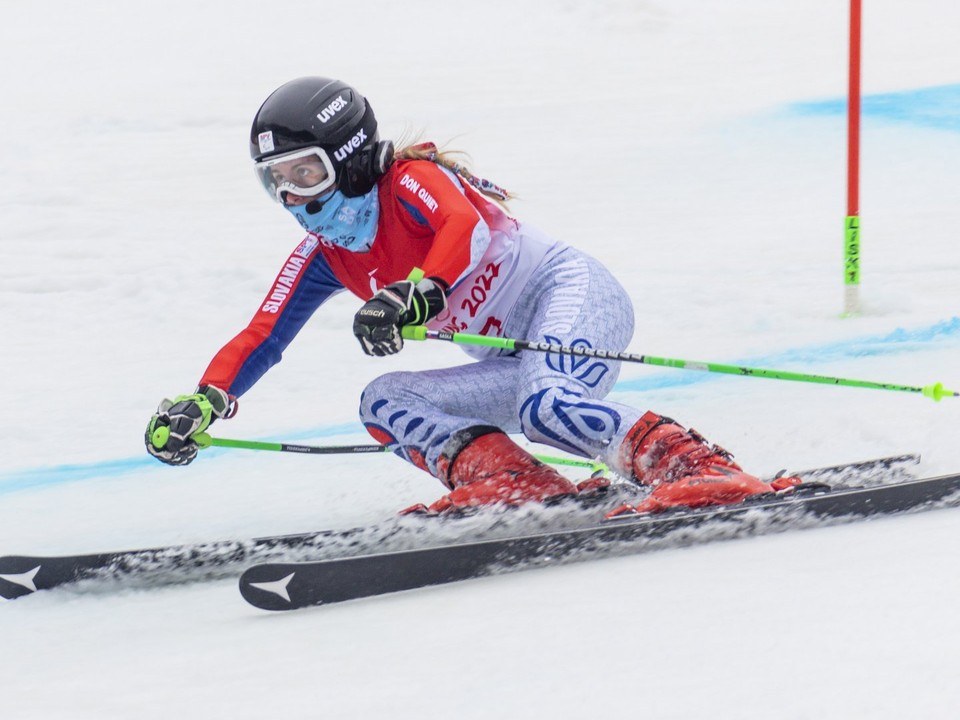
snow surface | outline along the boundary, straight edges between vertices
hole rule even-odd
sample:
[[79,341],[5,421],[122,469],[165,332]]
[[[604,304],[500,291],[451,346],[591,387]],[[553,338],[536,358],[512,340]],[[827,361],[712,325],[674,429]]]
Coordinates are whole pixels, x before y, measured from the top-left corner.
[[[265,96],[285,80],[308,73],[343,77],[372,98],[385,137],[417,134],[471,151],[477,171],[520,194],[514,213],[609,263],[632,294],[640,319],[631,349],[655,355],[756,365],[914,385],[960,385],[958,188],[960,88],[956,43],[960,6],[933,0],[869,3],[864,15],[863,316],[842,320],[841,252],[845,194],[846,3],[838,0],[440,2],[435,0],[282,6],[242,1],[143,3],[53,0],[10,7],[0,27],[3,159],[0,165],[1,434],[0,554],[94,551],[352,526],[389,518],[396,509],[440,495],[438,483],[390,456],[322,457],[210,450],[188,469],[161,467],[142,452],[142,429],[160,397],[191,390],[215,350],[247,322],[300,231],[256,186],[246,153],[249,120]],[[56,592],[4,604],[0,616],[0,718],[593,718],[620,712],[655,718],[954,718],[960,710],[960,514],[944,510],[904,518],[728,542],[527,573],[278,616],[247,607],[231,581],[107,594]],[[933,402],[911,395],[630,367],[624,368],[615,398],[671,415],[727,447],[757,473],[916,450],[925,475],[957,470],[960,401]],[[369,442],[355,418],[359,392],[377,373],[464,362],[457,348],[422,343],[389,360],[361,356],[349,329],[356,300],[341,295],[316,315],[276,368],[242,400],[240,415],[219,431],[231,437],[336,443]]]

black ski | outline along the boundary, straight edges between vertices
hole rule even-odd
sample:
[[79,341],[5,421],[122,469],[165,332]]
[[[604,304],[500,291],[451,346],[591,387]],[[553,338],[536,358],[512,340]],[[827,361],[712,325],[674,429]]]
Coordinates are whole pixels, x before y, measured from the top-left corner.
[[87,580],[120,580],[136,578],[135,587],[213,579],[234,576],[251,562],[290,557],[290,552],[310,547],[315,552],[325,545],[349,542],[351,537],[363,531],[357,530],[327,531],[267,537],[248,540],[228,540],[186,545],[69,556],[0,556],[0,598],[13,599],[39,591]]
[[608,556],[629,554],[666,546],[675,547],[715,539],[769,532],[781,529],[900,513],[928,507],[953,495],[960,501],[960,474],[869,487],[834,490],[822,487],[788,496],[765,498],[730,506],[677,511],[652,516],[633,515],[576,529],[466,543],[311,562],[261,564],[250,568],[240,577],[240,592],[250,604],[266,610],[287,610],[391,593],[531,568]]
[[[249,564],[280,560],[315,559],[319,557],[359,554],[370,548],[401,548],[425,544],[423,535],[436,542],[438,519],[432,519],[419,524],[413,519],[392,519],[374,526],[341,530],[332,530],[240,540],[226,540],[185,545],[66,556],[0,556],[0,598],[11,599],[82,581],[116,582],[124,586],[145,587],[238,576]],[[889,482],[911,475],[911,470],[919,461],[919,455],[906,454],[820,468],[799,472],[805,479],[834,484]],[[450,539],[463,536],[466,529],[462,521],[455,521],[447,533]],[[596,508],[575,522],[579,525],[592,523],[601,512]],[[632,486],[619,486],[626,492],[639,492]]]

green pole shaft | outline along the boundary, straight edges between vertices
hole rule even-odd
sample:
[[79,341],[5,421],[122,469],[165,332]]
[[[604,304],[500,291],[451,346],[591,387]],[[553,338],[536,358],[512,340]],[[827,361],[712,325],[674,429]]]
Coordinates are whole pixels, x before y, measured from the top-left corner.
[[[387,448],[378,444],[369,444],[334,446],[317,446],[286,443],[256,441],[222,438],[215,438],[204,433],[200,433],[193,438],[203,447],[218,447],[279,452],[289,452],[305,454],[365,454],[390,452]],[[589,468],[592,472],[607,471],[607,466],[599,461],[541,455],[534,455],[538,460],[550,464]]]
[[403,338],[414,340],[441,340],[460,344],[479,345],[513,351],[528,350],[538,352],[580,356],[690,370],[743,376],[871,389],[917,393],[937,401],[945,397],[959,396],[960,393],[946,389],[939,383],[923,386],[912,386],[809,374],[794,372],[652,356],[578,346],[574,347],[506,338],[499,338],[428,330],[423,326],[407,326],[402,329]]
[[369,444],[334,446],[316,446],[287,443],[254,441],[209,437],[209,446],[242,449],[310,454],[351,454],[380,453],[387,452],[387,448],[378,444]]

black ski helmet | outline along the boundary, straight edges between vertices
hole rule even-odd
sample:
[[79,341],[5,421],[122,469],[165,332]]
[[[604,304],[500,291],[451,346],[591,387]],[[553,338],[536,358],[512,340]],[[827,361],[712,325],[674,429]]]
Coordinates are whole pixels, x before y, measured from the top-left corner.
[[337,186],[345,196],[354,197],[368,193],[393,162],[393,143],[379,141],[377,122],[372,108],[365,98],[352,87],[341,81],[320,77],[304,77],[287,82],[271,94],[256,113],[251,129],[250,144],[251,157],[257,162],[304,148],[317,147],[325,153],[334,172]]

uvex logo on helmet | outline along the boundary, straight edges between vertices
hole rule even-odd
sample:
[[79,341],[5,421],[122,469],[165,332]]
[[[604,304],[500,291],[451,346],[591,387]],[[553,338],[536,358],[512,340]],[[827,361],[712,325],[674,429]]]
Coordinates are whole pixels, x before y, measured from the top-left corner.
[[357,149],[361,147],[366,143],[367,139],[366,130],[360,129],[350,140],[335,151],[334,155],[337,161],[343,161]]
[[349,103],[340,95],[323,109],[321,112],[317,114],[317,118],[323,123],[326,123],[330,120],[340,111],[347,107]]

